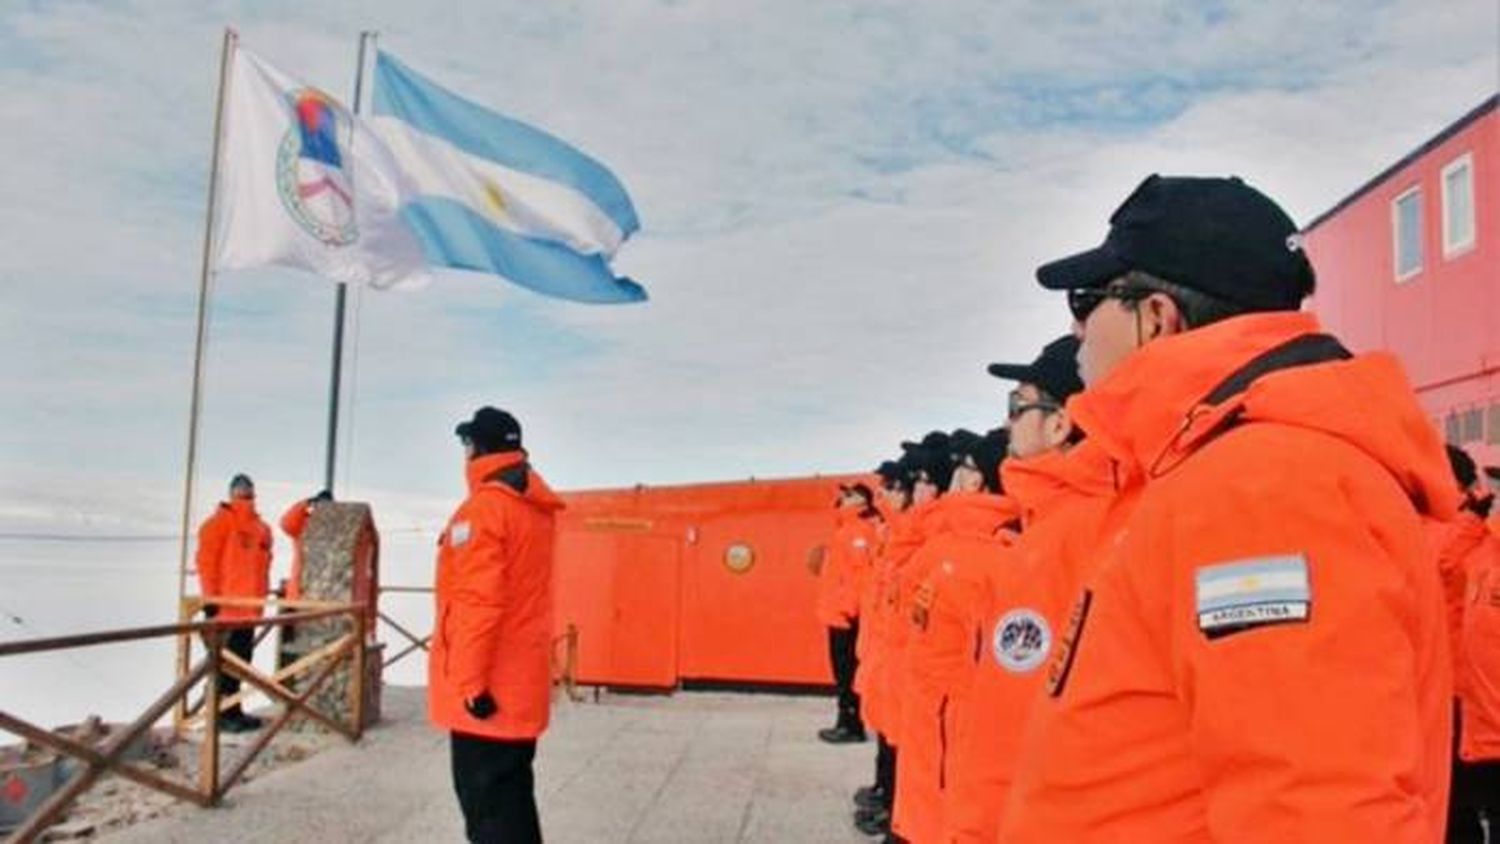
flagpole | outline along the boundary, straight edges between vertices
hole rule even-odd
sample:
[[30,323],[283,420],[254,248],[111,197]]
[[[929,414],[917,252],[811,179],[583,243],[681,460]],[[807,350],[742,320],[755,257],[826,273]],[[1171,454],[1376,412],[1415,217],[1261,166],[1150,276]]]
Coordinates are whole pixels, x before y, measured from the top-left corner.
[[[231,27],[225,27],[222,47],[214,125],[214,129],[196,317],[196,326],[181,527],[178,580],[178,610],[180,619],[186,616],[184,601],[186,591],[197,453],[201,411],[209,291],[212,275],[213,232],[215,223],[226,94],[232,56],[237,45],[238,33]],[[177,674],[181,677],[187,670],[189,641],[184,637],[179,640]]]
[[[334,489],[340,402],[342,386],[342,364],[346,316],[347,284],[340,282],[336,290],[329,397],[329,402],[324,481],[324,488],[330,491]],[[360,34],[357,69],[351,111],[356,115],[360,114],[368,45],[375,39],[375,32],[363,30]]]

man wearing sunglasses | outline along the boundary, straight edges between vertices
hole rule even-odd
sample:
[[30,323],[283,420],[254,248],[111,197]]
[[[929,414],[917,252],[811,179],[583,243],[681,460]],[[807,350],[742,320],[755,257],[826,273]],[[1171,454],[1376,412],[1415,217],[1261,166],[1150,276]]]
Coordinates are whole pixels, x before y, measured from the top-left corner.
[[1451,684],[1441,584],[1421,526],[1424,517],[1450,519],[1458,505],[1442,447],[1395,359],[1383,354],[1352,356],[1298,308],[1315,283],[1295,225],[1274,202],[1237,179],[1149,177],[1114,214],[1103,245],[1038,269],[1043,287],[1069,291],[1085,391],[1068,404],[1071,417],[1108,456],[1120,494],[1139,497],[1107,557],[1086,577],[1047,666],[1044,696],[1034,706],[1002,828],[1003,841],[1434,841],[1442,837],[1447,787]]
[[1047,658],[1056,644],[1082,571],[1097,558],[1114,492],[1108,465],[1099,449],[1087,447],[1065,408],[1066,401],[1083,389],[1077,366],[1078,339],[1069,335],[1049,343],[1030,364],[991,364],[990,375],[1017,383],[1009,398],[1010,454],[1002,469],[1003,486],[1021,512],[1022,533],[989,569],[984,595],[968,625],[978,646],[971,649],[968,692],[950,735],[953,750],[944,790],[944,842],[993,842],[1014,774],[1017,749],[1029,711],[1043,679]]
[[892,829],[900,839],[913,842],[941,841],[943,826],[943,786],[955,747],[951,731],[966,691],[968,675],[966,669],[975,642],[972,623],[990,570],[1001,563],[1001,551],[1011,540],[1018,513],[1013,502],[1000,494],[999,472],[1009,439],[1002,428],[981,435],[961,429],[949,436],[949,457],[954,467],[947,494],[939,500],[926,541],[912,557],[910,581],[915,585],[898,622],[906,628],[907,642],[894,686],[899,694],[899,755]]

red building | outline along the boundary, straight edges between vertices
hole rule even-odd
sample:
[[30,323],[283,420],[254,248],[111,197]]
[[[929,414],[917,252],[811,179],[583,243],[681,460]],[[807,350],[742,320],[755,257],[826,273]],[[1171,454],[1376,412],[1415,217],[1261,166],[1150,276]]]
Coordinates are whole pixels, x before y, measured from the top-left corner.
[[1489,465],[1500,464],[1500,107],[1499,96],[1491,97],[1317,218],[1306,228],[1306,246],[1318,274],[1318,289],[1310,304],[1328,328],[1355,351],[1387,349],[1400,356],[1423,403],[1450,442],[1460,444]]

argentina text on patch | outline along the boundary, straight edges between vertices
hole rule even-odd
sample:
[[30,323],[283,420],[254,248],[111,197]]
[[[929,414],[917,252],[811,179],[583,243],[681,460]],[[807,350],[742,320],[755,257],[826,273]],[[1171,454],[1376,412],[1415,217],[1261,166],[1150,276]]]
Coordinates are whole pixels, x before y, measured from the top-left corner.
[[1312,596],[1306,558],[1299,553],[1246,559],[1200,567],[1195,573],[1195,601],[1198,627],[1209,640],[1268,625],[1307,622],[1311,616]]

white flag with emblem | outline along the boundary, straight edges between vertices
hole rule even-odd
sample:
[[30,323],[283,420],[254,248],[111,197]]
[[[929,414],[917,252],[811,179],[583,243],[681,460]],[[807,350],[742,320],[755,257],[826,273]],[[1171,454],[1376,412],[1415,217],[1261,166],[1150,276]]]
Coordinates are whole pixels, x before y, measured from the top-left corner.
[[273,264],[308,270],[335,281],[383,288],[420,285],[428,280],[421,243],[401,217],[401,207],[411,196],[404,176],[383,141],[336,99],[287,75],[244,49],[236,49],[230,69],[224,112],[219,195],[214,236],[215,267],[237,269]]

